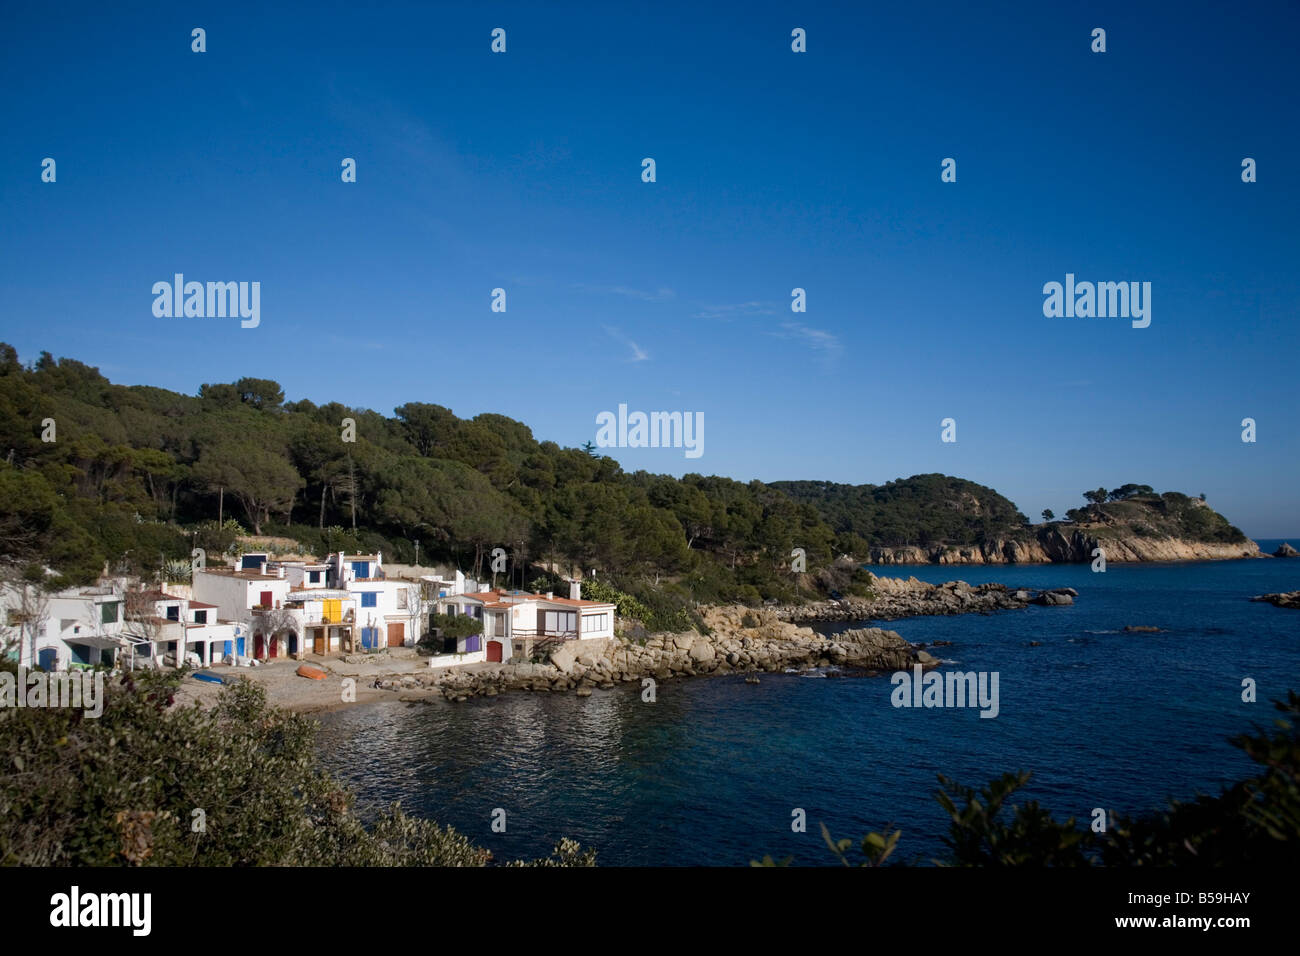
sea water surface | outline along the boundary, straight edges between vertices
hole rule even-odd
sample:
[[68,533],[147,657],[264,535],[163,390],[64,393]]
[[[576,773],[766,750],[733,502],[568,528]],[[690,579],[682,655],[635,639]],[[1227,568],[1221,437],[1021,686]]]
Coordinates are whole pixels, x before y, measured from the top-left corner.
[[[1214,791],[1254,771],[1254,765],[1227,740],[1275,718],[1271,701],[1300,686],[1300,612],[1248,601],[1252,595],[1300,588],[1300,558],[1110,566],[1103,574],[1081,565],[872,568],[879,574],[1041,588],[1074,586],[1081,594],[1074,605],[974,615],[911,618],[885,623],[911,642],[952,641],[931,651],[951,668],[999,673],[1000,714],[980,719],[978,709],[894,708],[889,677],[764,674],[755,686],[734,675],[659,682],[655,703],[643,703],[639,686],[625,685],[584,698],[566,694],[513,693],[456,704],[373,703],[322,716],[320,747],[326,766],[353,787],[368,807],[399,800],[407,811],[453,826],[503,859],[544,856],[562,835],[596,848],[603,865],[742,865],[768,854],[805,866],[834,863],[818,831],[823,821],[837,839],[889,827],[903,830],[897,858],[924,863],[942,854],[946,817],[933,798],[939,773],[974,787],[1010,770],[1034,772],[1023,796],[1037,799],[1058,816],[1088,820],[1094,807],[1132,814],[1159,809],[1170,799]],[[1258,703],[1242,702],[1242,680],[1257,683]],[[807,833],[792,832],[794,810],[806,812]],[[1125,625],[1157,626],[1161,633],[1124,633]],[[505,810],[505,833],[491,829],[497,809]],[[1280,542],[1259,541],[1268,552]]]

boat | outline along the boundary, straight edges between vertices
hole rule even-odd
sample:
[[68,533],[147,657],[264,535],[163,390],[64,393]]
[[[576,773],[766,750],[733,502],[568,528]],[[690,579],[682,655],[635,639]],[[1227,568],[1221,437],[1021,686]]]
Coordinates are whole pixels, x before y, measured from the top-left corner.
[[209,671],[196,671],[191,675],[197,680],[210,683],[225,684],[224,678],[216,674]]
[[324,669],[308,664],[304,663],[297,668],[296,673],[300,676],[315,680],[323,680],[327,678],[328,674]]

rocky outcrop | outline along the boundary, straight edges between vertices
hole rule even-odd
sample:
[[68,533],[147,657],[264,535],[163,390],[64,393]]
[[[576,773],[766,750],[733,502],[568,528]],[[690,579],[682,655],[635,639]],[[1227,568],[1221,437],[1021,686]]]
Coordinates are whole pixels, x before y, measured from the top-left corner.
[[593,687],[608,688],[647,677],[663,680],[679,677],[840,666],[880,671],[906,670],[918,663],[927,668],[938,665],[931,655],[916,650],[896,632],[875,628],[851,629],[829,638],[790,622],[770,610],[755,610],[743,607],[709,607],[701,610],[709,635],[693,632],[653,634],[643,644],[617,638],[566,643],[552,652],[548,663],[516,663],[448,669],[428,674],[411,674],[378,679],[376,686],[403,693],[402,700],[435,699],[438,695],[455,702],[512,690],[559,692],[574,691],[586,696]]
[[1093,561],[1093,550],[1103,548],[1107,562],[1185,561],[1192,560],[1224,560],[1262,556],[1257,544],[1251,541],[1230,544],[1189,540],[1164,536],[1145,536],[1133,534],[1101,534],[1055,525],[1038,528],[1034,536],[1021,539],[995,539],[980,545],[959,546],[945,545],[930,547],[872,548],[869,555],[872,564],[951,564],[1080,563]]
[[994,583],[972,586],[960,580],[937,585],[921,581],[914,576],[904,578],[869,575],[869,584],[874,596],[870,598],[854,597],[789,606],[779,606],[770,610],[782,619],[795,623],[818,621],[889,620],[915,616],[950,615],[1022,609],[1033,603],[1070,604],[1078,592],[1068,588],[1050,592],[1065,597],[1063,601],[1047,601],[1033,591],[1026,589],[1008,589],[1005,585]]
[[1300,591],[1267,594],[1253,597],[1249,600],[1255,602],[1266,602],[1282,608],[1300,609]]
[[1283,544],[1273,552],[1273,557],[1295,557],[1300,553],[1288,543]]

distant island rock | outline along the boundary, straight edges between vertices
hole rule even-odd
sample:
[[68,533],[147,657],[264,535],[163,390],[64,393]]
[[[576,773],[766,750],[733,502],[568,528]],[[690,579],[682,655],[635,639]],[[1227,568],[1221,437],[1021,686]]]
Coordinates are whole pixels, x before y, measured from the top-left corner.
[[1282,608],[1300,609],[1300,591],[1287,592],[1261,595],[1250,598],[1251,602],[1266,602]]
[[1288,543],[1284,543],[1273,552],[1273,556],[1281,558],[1295,557],[1300,553]]

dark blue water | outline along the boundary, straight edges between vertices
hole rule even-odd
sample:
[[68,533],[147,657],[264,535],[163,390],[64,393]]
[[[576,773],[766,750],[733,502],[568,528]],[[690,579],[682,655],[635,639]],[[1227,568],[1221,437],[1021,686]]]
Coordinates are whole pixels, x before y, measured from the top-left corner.
[[[739,676],[661,682],[656,703],[642,703],[639,687],[623,686],[582,700],[569,694],[513,694],[455,705],[382,703],[324,716],[320,747],[328,765],[372,804],[399,800],[411,812],[451,824],[503,858],[542,856],[562,834],[594,847],[604,865],[744,864],[767,853],[813,866],[832,863],[817,826],[825,821],[834,836],[855,838],[888,825],[904,830],[898,855],[921,862],[941,853],[945,819],[933,796],[938,772],[975,786],[1005,771],[1027,769],[1036,775],[1025,792],[1058,814],[1087,820],[1093,807],[1138,814],[1242,778],[1255,766],[1225,739],[1274,718],[1269,701],[1300,685],[1300,613],[1246,600],[1254,594],[1300,588],[1300,559],[1110,566],[1103,575],[1085,565],[881,568],[878,573],[1041,587],[1073,586],[1081,593],[1075,605],[955,617],[914,618],[887,623],[911,642],[953,641],[930,651],[964,670],[999,672],[1000,716],[981,720],[976,709],[895,709],[888,677],[823,678],[764,674],[760,685],[746,685]],[[1244,676],[1258,683],[1259,704],[1240,700]],[[808,833],[791,832],[793,809],[807,811]],[[506,809],[507,833],[491,832],[493,809]],[[1157,625],[1162,634],[1122,633],[1125,625]]]

